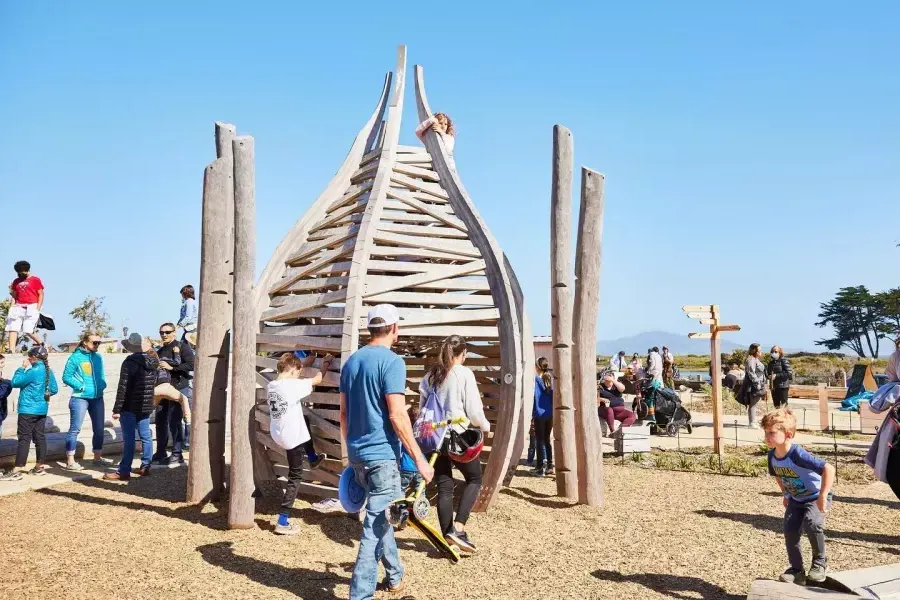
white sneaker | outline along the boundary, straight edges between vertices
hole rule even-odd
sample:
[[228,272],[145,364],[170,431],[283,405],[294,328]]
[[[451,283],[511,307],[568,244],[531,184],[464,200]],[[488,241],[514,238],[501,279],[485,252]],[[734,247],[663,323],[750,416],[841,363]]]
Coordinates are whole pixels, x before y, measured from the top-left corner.
[[751,429],[759,429],[760,427],[758,423],[749,423],[748,428]]
[[323,513],[345,512],[338,499],[334,498],[326,498],[314,504],[313,503],[312,508],[317,511]]

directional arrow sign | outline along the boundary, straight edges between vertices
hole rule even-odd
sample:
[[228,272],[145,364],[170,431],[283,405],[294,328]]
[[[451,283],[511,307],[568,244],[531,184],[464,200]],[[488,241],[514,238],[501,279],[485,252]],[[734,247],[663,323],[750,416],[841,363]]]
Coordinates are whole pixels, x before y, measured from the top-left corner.
[[741,329],[739,325],[722,325],[715,328],[719,332],[740,331]]
[[687,315],[689,318],[700,319],[711,319],[713,316],[712,312],[688,312]]
[[691,339],[708,339],[712,337],[712,334],[707,332],[703,332],[699,333],[689,333],[688,336]]
[[705,325],[711,325],[715,324],[715,320],[713,319],[701,319],[698,323]]
[[686,312],[705,311],[711,311],[712,308],[711,305],[686,305],[682,307],[682,310]]

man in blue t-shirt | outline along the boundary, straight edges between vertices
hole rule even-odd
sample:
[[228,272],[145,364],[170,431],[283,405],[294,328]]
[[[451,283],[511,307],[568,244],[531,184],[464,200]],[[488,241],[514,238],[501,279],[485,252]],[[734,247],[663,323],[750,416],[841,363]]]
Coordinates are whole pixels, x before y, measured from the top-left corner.
[[416,442],[405,404],[406,370],[403,360],[390,349],[399,339],[399,314],[395,306],[383,304],[368,310],[367,326],[370,334],[369,344],[353,353],[342,366],[340,381],[340,423],[350,465],[354,469],[356,481],[369,493],[358,554],[351,579],[350,598],[356,600],[373,598],[377,585],[379,557],[386,569],[386,589],[392,593],[404,589],[403,570],[392,528],[387,519],[386,510],[389,504],[402,496],[398,463],[402,444],[413,459],[419,472],[426,481],[431,482],[434,472]]

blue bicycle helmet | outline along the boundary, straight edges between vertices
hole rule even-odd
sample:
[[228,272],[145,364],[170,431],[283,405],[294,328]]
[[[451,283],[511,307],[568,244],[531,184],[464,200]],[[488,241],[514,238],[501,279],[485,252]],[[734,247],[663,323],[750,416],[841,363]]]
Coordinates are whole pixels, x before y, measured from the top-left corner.
[[346,512],[351,514],[359,512],[365,504],[367,499],[367,492],[356,480],[353,468],[348,466],[343,471],[339,481],[339,500],[343,508]]

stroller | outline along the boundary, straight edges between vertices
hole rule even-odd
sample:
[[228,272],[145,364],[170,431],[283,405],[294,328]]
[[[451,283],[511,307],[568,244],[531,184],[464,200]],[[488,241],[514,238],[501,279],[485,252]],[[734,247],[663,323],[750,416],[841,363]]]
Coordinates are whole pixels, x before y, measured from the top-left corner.
[[680,398],[675,390],[668,388],[654,388],[650,380],[644,380],[642,387],[642,399],[647,405],[654,407],[655,424],[651,423],[651,433],[660,433],[665,432],[668,436],[675,437],[681,427],[685,427],[689,435],[693,431],[692,418],[688,410],[683,407]]

